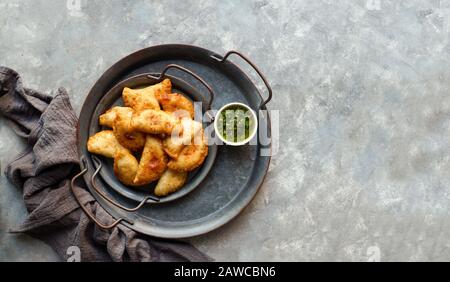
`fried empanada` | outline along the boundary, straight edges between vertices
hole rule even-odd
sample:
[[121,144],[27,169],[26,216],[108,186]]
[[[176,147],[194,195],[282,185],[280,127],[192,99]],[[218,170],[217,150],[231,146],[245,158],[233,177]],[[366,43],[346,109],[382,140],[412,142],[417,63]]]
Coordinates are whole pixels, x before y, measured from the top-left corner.
[[131,153],[128,149],[122,148],[116,150],[114,157],[114,173],[116,176],[123,184],[131,186],[135,186],[134,181],[138,168],[139,164],[136,158]]
[[172,158],[177,159],[182,150],[186,145],[190,145],[192,142],[194,137],[200,132],[202,128],[202,123],[192,120],[188,118],[184,118],[178,126],[173,130],[172,134],[168,137],[164,139],[163,144],[164,149],[167,154]]
[[132,118],[131,124],[133,129],[137,131],[144,132],[150,134],[171,134],[173,129],[180,123],[179,119],[169,113],[163,112],[165,111],[147,109],[140,112],[135,112]]
[[187,146],[183,148],[183,149],[176,160],[172,160],[168,163],[168,167],[173,170],[187,172],[192,171],[199,167],[203,163],[205,159],[208,154],[208,149],[207,138],[205,135],[203,130],[201,130],[201,142],[193,142],[193,144]]
[[131,126],[131,119],[133,112],[132,108],[126,107],[119,107],[117,106],[112,108],[99,117],[99,125],[107,126],[113,128],[116,138],[119,142],[123,146],[133,151],[138,151],[142,149],[145,143],[145,135],[141,133],[137,132],[133,132]]
[[160,196],[165,196],[167,195],[175,192],[182,188],[186,181],[188,176],[188,172],[181,172],[169,169],[167,169],[161,177],[154,191],[155,195]]
[[88,151],[92,153],[104,156],[110,158],[114,158],[115,153],[117,149],[124,149],[117,140],[112,130],[106,130],[97,133],[89,138],[87,145]]
[[99,124],[103,126],[106,126],[112,128],[113,126],[114,121],[116,117],[116,112],[118,107],[113,107],[107,111],[99,117]]
[[163,93],[156,96],[157,100],[161,105],[164,111],[168,112],[173,113],[180,118],[187,117],[194,118],[194,106],[192,102],[187,98],[181,94],[177,93]]
[[121,145],[130,150],[136,152],[142,150],[145,144],[145,134],[138,132],[134,131],[131,125],[131,121],[133,114],[133,109],[128,107],[115,107],[116,116],[113,125],[113,130],[117,140]]
[[160,106],[156,97],[171,92],[172,87],[170,79],[166,79],[158,84],[150,86],[145,88],[139,89],[132,89],[125,87],[122,94],[125,105],[132,108],[137,111],[148,109],[160,110]]
[[136,185],[143,185],[148,184],[160,178],[162,174],[163,174],[167,167],[168,158],[163,149],[161,140],[155,137],[148,135],[146,138],[146,142],[144,148],[139,164],[138,170],[135,178],[133,182]]

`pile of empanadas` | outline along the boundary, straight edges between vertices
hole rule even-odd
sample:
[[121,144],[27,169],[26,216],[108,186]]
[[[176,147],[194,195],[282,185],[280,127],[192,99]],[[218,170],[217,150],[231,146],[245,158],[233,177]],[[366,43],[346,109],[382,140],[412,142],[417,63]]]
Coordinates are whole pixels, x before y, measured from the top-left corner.
[[124,88],[122,95],[125,107],[113,107],[99,117],[100,125],[112,128],[97,133],[89,138],[87,146],[89,152],[114,159],[114,172],[117,178],[124,184],[130,186],[143,186],[158,180],[154,193],[158,196],[164,196],[177,191],[185,184],[189,172],[199,167],[204,161],[208,153],[208,146],[202,123],[193,120],[194,116],[194,104],[182,94],[173,93],[170,79],[165,79],[161,83],[141,89]]

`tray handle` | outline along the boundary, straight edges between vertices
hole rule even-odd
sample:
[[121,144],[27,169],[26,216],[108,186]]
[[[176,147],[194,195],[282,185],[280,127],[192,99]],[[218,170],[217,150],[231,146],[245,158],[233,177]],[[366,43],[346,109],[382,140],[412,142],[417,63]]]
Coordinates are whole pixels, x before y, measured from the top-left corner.
[[228,52],[221,58],[215,55],[215,54],[211,55],[211,57],[221,63],[225,62],[228,58],[230,55],[234,54],[240,57],[248,63],[258,74],[263,81],[268,91],[268,98],[264,101],[261,104],[259,108],[261,110],[272,98],[272,90],[266,78],[265,77],[256,65],[247,57],[241,53],[235,50],[232,50]]
[[102,167],[102,165],[100,161],[96,156],[92,156],[93,162],[96,164],[97,168],[91,178],[91,184],[95,191],[102,197],[110,203],[115,206],[128,212],[135,212],[147,203],[155,202],[159,202],[160,200],[159,198],[151,196],[146,196],[136,207],[132,208],[128,208],[118,203],[110,198],[102,191],[98,188],[95,179]]
[[113,228],[123,221],[128,223],[132,225],[134,223],[122,218],[120,218],[116,220],[112,223],[108,225],[102,223],[98,220],[95,217],[88,208],[84,205],[83,204],[78,196],[75,191],[74,186],[75,181],[80,177],[85,174],[88,170],[87,166],[86,165],[84,157],[82,157],[81,160],[81,168],[82,168],[81,172],[76,175],[71,179],[70,184],[70,188],[76,200],[89,219],[102,229],[108,230]]
[[215,94],[211,86],[203,79],[198,75],[192,71],[186,68],[176,64],[168,64],[162,71],[159,76],[147,75],[151,78],[159,80],[162,80],[166,74],[168,70],[172,68],[177,69],[189,74],[195,78],[208,90],[210,97],[209,101],[207,103],[207,111],[211,110],[211,108],[215,95]]

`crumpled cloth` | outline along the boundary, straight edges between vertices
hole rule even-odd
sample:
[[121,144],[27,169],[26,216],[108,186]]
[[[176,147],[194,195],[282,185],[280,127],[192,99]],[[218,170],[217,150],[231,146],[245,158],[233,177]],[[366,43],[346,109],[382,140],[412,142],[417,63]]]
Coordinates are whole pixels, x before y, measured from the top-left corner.
[[[6,177],[14,186],[23,189],[23,198],[29,214],[25,221],[18,227],[14,228],[9,232],[18,233],[25,233],[44,241],[52,247],[64,261],[73,257],[73,246],[79,248],[82,261],[208,261],[212,259],[189,244],[184,242],[163,240],[139,234],[120,224],[112,230],[102,230],[89,220],[76,201],[69,186],[71,178],[79,171],[79,162],[76,147],[77,118],[71,106],[66,89],[60,88],[54,97],[23,87],[20,76],[14,70],[0,66],[0,113],[10,121],[11,126],[18,135],[27,139],[28,144],[27,149],[6,167],[5,172]],[[82,201],[102,223],[108,224],[113,222],[113,218],[95,201],[80,179],[75,189]]]

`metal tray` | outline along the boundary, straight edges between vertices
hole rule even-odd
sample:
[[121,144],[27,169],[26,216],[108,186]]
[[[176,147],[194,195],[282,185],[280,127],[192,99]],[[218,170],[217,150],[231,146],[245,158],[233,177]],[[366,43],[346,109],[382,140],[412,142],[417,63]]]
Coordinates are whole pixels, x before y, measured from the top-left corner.
[[[136,52],[122,59],[105,72],[92,88],[85,101],[80,114],[78,130],[78,151],[80,158],[81,173],[77,177],[82,175],[90,191],[103,208],[118,220],[110,225],[98,224],[103,228],[109,228],[121,223],[138,232],[162,238],[185,238],[207,233],[227,223],[241,212],[252,200],[262,183],[269,167],[270,156],[260,154],[261,149],[270,150],[270,145],[247,145],[239,147],[217,146],[217,155],[210,168],[209,172],[195,188],[183,197],[169,202],[161,202],[155,206],[153,197],[146,198],[135,208],[136,204],[132,197],[124,197],[123,193],[111,188],[103,178],[99,177],[96,181],[98,187],[94,187],[91,182],[98,167],[94,157],[87,152],[86,145],[92,126],[92,121],[98,119],[98,106],[105,94],[117,84],[126,79],[144,73],[161,73],[167,65],[174,64],[182,66],[194,72],[210,85],[216,94],[211,108],[216,109],[230,102],[238,102],[247,103],[254,111],[264,110],[272,95],[271,89],[263,75],[249,59],[236,51],[230,51],[224,57],[203,48],[187,45],[172,44],[150,47]],[[255,84],[237,65],[228,60],[229,55],[238,55],[252,66],[261,77],[268,88],[269,96],[264,100]],[[202,84],[187,73],[176,69],[170,71],[170,75],[185,82],[201,94]],[[260,125],[267,128],[266,136],[271,137],[270,118],[267,111],[262,111],[258,120]],[[120,206],[131,207],[126,210],[120,208]],[[103,195],[112,200],[108,202]],[[90,217],[89,211],[82,206]]]

